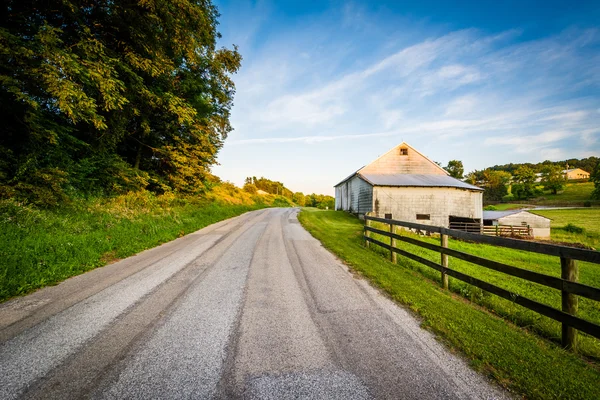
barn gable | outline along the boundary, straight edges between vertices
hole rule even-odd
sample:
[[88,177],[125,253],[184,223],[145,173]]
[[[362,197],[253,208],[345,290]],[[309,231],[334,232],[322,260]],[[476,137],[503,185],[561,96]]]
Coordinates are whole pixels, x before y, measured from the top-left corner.
[[406,143],[403,142],[358,171],[362,174],[409,174],[442,175],[449,175],[447,171]]

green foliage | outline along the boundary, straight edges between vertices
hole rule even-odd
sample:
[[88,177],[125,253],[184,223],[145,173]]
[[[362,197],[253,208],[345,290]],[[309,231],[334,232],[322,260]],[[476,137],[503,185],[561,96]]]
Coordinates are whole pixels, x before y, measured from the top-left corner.
[[305,207],[315,207],[321,209],[326,209],[333,210],[335,206],[335,198],[331,196],[325,195],[321,195],[313,193],[305,196]]
[[448,162],[448,164],[444,169],[453,177],[457,179],[463,179],[464,169],[462,161],[456,160],[452,160]]
[[[215,156],[231,128],[228,119],[235,87],[230,77],[240,67],[241,57],[236,49],[216,48],[218,10],[208,1],[179,0],[175,1],[139,0],[82,4],[74,0],[40,2],[8,0],[0,7],[0,116],[3,122],[3,132],[0,142],[0,196],[28,200],[41,205],[55,206],[67,195],[123,192],[145,187],[162,192],[172,190],[183,193],[201,193],[207,189],[208,169],[215,161]],[[86,183],[85,176],[94,177]]]
[[600,161],[595,167],[591,175],[590,176],[590,180],[593,182],[594,186],[594,190],[591,195],[591,198],[594,199],[600,200]]
[[243,190],[251,194],[256,194],[258,189],[257,188],[254,184],[248,183],[246,183],[243,188]]
[[488,211],[495,211],[499,209],[496,206],[492,205],[488,205],[483,208],[483,210]]
[[529,163],[513,163],[502,165],[496,165],[489,168],[493,170],[504,171],[515,174],[517,169],[522,166],[528,167],[537,173],[542,172],[545,167],[552,166],[560,167],[562,170],[567,164],[569,168],[580,168],[588,172],[593,171],[600,160],[600,158],[592,156],[587,158],[579,159],[571,159],[555,162],[547,160],[537,164]]
[[293,202],[299,206],[302,207],[304,207],[306,203],[306,199],[303,193],[301,192],[295,192],[293,196]]
[[564,189],[566,181],[566,177],[562,172],[563,169],[559,166],[555,165],[549,165],[544,167],[541,173],[541,182],[545,190],[549,190],[556,195],[560,190]]
[[[448,345],[462,352],[472,361],[470,365],[526,398],[567,398],[580,399],[595,398],[600,391],[600,373],[596,366],[574,354],[566,352],[554,343],[540,338],[499,318],[497,314],[515,316],[532,329],[548,322],[543,318],[526,312],[516,304],[490,296],[450,277],[451,288],[487,306],[494,301],[503,306],[503,312],[490,313],[460,299],[450,292],[439,289],[439,273],[400,256],[398,264],[389,262],[389,253],[382,254],[364,249],[362,237],[362,222],[345,212],[305,210],[298,217],[305,228],[350,267],[377,286],[395,300],[409,307],[422,318],[423,325],[434,332]],[[465,243],[461,243],[457,250],[482,249],[484,257],[506,262],[528,263],[530,269],[542,268],[545,273],[560,277],[560,269],[556,270],[556,259],[536,254],[531,258],[509,249],[496,255],[496,249],[485,251],[486,246]],[[495,277],[499,285],[514,285],[517,279],[483,268],[478,268],[481,278]],[[596,266],[583,264],[580,268],[582,281],[597,285],[599,277]],[[520,285],[519,290],[540,294],[537,285],[528,284]],[[560,306],[560,291],[555,291],[557,296],[550,298],[550,304]],[[461,263],[459,267],[463,272],[470,273],[475,270],[475,265],[468,271],[468,263]],[[439,263],[439,253],[428,254],[420,254]],[[586,304],[587,312],[598,314],[591,302]],[[419,239],[439,243],[439,238],[420,238]],[[560,325],[554,322],[553,329],[560,333]],[[452,258],[451,267],[457,266]]]
[[485,201],[499,201],[508,194],[508,190],[507,186],[510,182],[512,176],[508,173],[503,171],[496,171],[489,169],[484,170],[477,170],[470,173],[465,177],[468,183],[482,187],[485,189],[483,196]]
[[575,233],[580,234],[584,232],[584,228],[577,226],[571,223],[570,223],[565,226],[564,226],[563,230],[570,233]]
[[291,200],[293,196],[293,192],[284,186],[282,182],[273,181],[266,178],[262,177],[258,179],[255,177],[247,177],[245,180],[245,184],[253,184],[257,189],[262,190],[270,194],[280,195],[285,197]]
[[520,166],[515,172],[514,176],[514,180],[515,184],[513,184],[511,192],[515,199],[521,200],[525,200],[533,197],[537,194],[535,186],[536,175],[534,170],[526,166]]

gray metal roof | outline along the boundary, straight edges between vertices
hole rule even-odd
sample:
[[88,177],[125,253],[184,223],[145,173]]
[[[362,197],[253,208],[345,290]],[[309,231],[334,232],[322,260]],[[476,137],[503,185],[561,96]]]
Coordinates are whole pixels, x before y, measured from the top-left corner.
[[521,212],[522,210],[518,209],[518,210],[495,211],[488,211],[484,210],[483,213],[483,219],[486,220],[494,220],[507,216]]
[[[483,211],[483,219],[486,220],[496,220],[504,217],[522,212],[525,212],[530,213],[527,210],[521,209],[517,209],[517,210],[495,211]],[[537,216],[541,218],[549,219],[551,219],[537,214],[529,213],[536,216]]]
[[333,186],[336,187],[345,182],[354,177],[360,169],[364,168],[364,166],[363,166],[356,171],[352,173],[352,174],[345,178],[341,181],[335,185]]
[[466,183],[447,175],[413,174],[378,174],[360,173],[359,171],[358,175],[368,182],[375,186],[422,187],[451,187],[470,190],[484,191],[484,189]]

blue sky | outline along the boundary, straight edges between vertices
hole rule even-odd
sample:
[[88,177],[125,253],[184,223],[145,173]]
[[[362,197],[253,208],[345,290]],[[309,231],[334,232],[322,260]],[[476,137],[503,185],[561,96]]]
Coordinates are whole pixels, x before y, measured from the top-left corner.
[[522,1],[434,2],[252,1],[218,1],[223,46],[237,45],[244,59],[239,73],[234,78],[237,89],[231,120],[234,127],[218,157],[220,165],[213,168],[215,174],[240,186],[246,176],[262,176],[281,181],[294,191],[333,194],[334,184],[404,140],[430,158],[445,165],[451,159],[463,160],[466,172],[497,164],[600,156],[600,2],[530,2]]

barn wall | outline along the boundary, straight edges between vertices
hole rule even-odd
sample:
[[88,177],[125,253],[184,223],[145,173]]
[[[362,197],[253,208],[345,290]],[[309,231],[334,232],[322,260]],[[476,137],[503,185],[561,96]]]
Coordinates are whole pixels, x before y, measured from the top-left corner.
[[[448,175],[446,172],[431,161],[408,146],[399,145],[390,151],[360,170],[360,172],[366,173],[383,174],[419,174]],[[407,148],[408,155],[400,155],[400,148]]]
[[[453,216],[477,219],[482,219],[482,192],[471,191],[454,188],[412,187],[375,187],[373,192],[375,212],[379,217],[384,217],[386,213],[391,213],[393,219],[445,227],[449,227],[449,216]],[[430,214],[430,220],[416,220],[416,214]]]
[[349,211],[362,214],[372,211],[372,196],[373,190],[372,186],[357,176],[348,181],[348,189],[350,194]]
[[363,214],[372,211],[372,202],[373,190],[372,186],[359,177],[356,176],[351,179],[336,187],[335,198],[335,206],[336,210],[343,210]]
[[525,225],[530,226],[533,230],[533,236],[536,238],[550,238],[550,220],[535,214],[527,212],[521,212],[509,215],[498,219],[498,223],[501,225],[506,225],[521,226]]

